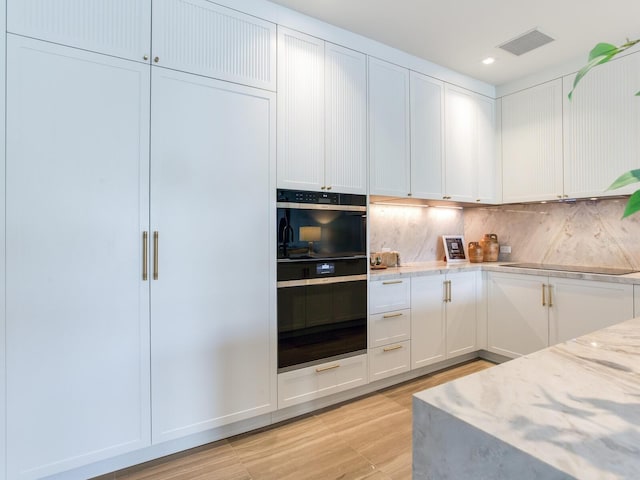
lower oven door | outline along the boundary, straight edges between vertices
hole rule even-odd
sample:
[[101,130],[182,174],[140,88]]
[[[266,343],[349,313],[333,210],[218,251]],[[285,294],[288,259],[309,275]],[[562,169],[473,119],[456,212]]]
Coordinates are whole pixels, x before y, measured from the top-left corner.
[[353,277],[329,279],[316,283],[312,280],[302,280],[298,282],[282,282],[288,284],[278,288],[278,364],[279,372],[323,362],[330,357],[358,354],[366,351],[367,337],[367,285],[366,276],[358,275]]

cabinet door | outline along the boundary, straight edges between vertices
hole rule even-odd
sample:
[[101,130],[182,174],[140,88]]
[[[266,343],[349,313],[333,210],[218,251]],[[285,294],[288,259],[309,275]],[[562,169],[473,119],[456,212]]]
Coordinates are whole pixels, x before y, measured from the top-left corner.
[[142,279],[143,256],[142,232],[148,230],[148,184],[149,66],[17,36],[8,35],[7,121],[6,208],[6,322],[8,479],[39,478],[149,445],[149,282]]
[[564,77],[564,165],[565,193],[572,198],[612,195],[630,194],[637,189],[637,185],[607,192],[608,186],[622,174],[637,167],[640,153],[640,101],[634,96],[640,84],[640,54],[636,53],[615,60],[595,69],[584,78],[569,101],[566,94],[570,91],[574,79],[573,75]]
[[327,189],[343,193],[367,194],[367,147],[366,58],[364,54],[328,43],[325,48],[325,85],[326,89],[325,102],[326,165],[325,170],[325,185]]
[[277,138],[278,145],[277,158],[277,188],[285,188],[311,190],[319,190],[326,187],[324,177],[325,105],[324,66],[325,58],[323,41],[316,38],[283,28],[278,26],[278,101]]
[[206,0],[153,0],[153,62],[158,65],[178,70],[271,90],[276,90],[276,25],[272,23],[217,5]]
[[444,275],[433,275],[435,276],[416,277],[412,278],[411,287],[411,365],[413,369],[436,363],[446,358],[445,326],[445,313],[444,308],[445,292]]
[[446,305],[446,342],[447,358],[451,358],[478,350],[477,343],[476,284],[480,272],[462,272],[464,273],[448,274],[447,279],[450,283],[450,298]]
[[562,174],[563,157],[562,146],[562,86],[560,80],[555,80],[502,98],[502,149],[503,177],[503,202],[515,202],[553,200],[560,198],[563,193]]
[[547,277],[531,275],[507,274],[488,272],[488,297],[487,304],[488,326],[488,350],[512,358],[534,352],[548,346],[549,342],[548,314],[547,299],[543,297],[544,287],[547,283]]
[[566,341],[571,339],[629,319],[633,318],[633,286],[615,283],[556,278],[550,281],[551,294],[549,309],[550,344]]
[[7,28],[9,32],[74,47],[147,63],[149,63],[151,32],[151,0],[103,0],[99,2],[83,0],[7,0]]
[[476,166],[477,172],[476,183],[475,202],[488,203],[500,203],[502,195],[502,178],[500,164],[498,157],[496,145],[498,145],[496,131],[496,100],[479,95],[475,95],[477,136],[477,147]]
[[151,302],[152,324],[151,334],[153,441],[159,442],[198,432],[274,410],[276,406],[275,297],[275,185],[273,181],[275,94],[264,91],[159,68],[152,71],[151,216],[152,230],[158,232],[158,279],[152,281]]
[[443,153],[444,141],[444,83],[426,76],[411,71],[410,83],[411,89],[411,192],[413,197],[427,199],[442,199],[443,195],[444,173],[443,165],[444,161]]
[[369,56],[369,139],[370,161],[370,193],[374,195],[388,195],[406,197],[410,192],[410,119],[409,70]]

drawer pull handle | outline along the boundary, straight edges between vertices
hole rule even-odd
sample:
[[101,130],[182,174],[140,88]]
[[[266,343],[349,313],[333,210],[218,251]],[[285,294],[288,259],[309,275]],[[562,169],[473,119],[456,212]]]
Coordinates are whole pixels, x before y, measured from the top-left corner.
[[546,284],[542,284],[542,306],[546,306],[546,301],[545,290]]
[[334,365],[323,367],[316,368],[316,372],[319,373],[330,370],[335,369],[340,367],[340,365],[338,364],[334,364]]
[[401,280],[395,280],[393,281],[385,281],[381,284],[385,285],[400,284],[404,282]]
[[549,307],[553,307],[552,290],[552,285],[549,284],[547,287],[548,289],[548,297],[549,297],[548,301],[548,305]]
[[383,315],[383,318],[386,319],[390,318],[399,317],[403,315],[403,313],[394,313],[392,314],[387,314]]
[[401,345],[394,345],[396,346],[386,347],[383,350],[383,352],[387,352],[403,348],[403,346]]

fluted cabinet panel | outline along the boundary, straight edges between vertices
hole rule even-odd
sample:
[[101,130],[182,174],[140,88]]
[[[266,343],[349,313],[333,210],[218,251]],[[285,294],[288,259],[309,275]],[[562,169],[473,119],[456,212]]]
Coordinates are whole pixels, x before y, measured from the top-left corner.
[[324,131],[325,111],[324,88],[324,41],[310,36],[279,27],[278,32],[278,93],[277,146],[277,183],[279,188],[287,188],[317,190],[324,186]]
[[138,61],[148,61],[150,50],[151,0],[8,0],[7,5],[7,28],[10,32],[75,47]]
[[574,75],[564,77],[564,165],[565,193],[571,197],[585,197],[631,193],[638,185],[633,185],[624,189],[606,192],[607,188],[618,176],[627,171],[639,167],[640,149],[640,99],[633,96],[640,88],[640,54],[634,54],[613,61],[594,69],[583,79],[574,93],[571,102],[566,96],[573,83]]
[[205,0],[155,0],[153,4],[153,58],[154,64],[178,70],[270,90],[276,90],[276,25],[269,22],[222,7]]
[[562,162],[562,86],[559,79],[502,98],[502,132],[503,198],[504,202],[536,201],[557,199],[563,195]]
[[376,195],[389,195],[406,197],[410,191],[410,96],[409,87],[410,81],[409,70],[369,56],[369,134],[370,156],[370,193]]
[[496,138],[496,103],[494,99],[475,94],[477,149],[476,155],[477,169],[475,201],[485,203],[499,203],[501,199],[501,174],[496,145],[499,145]]
[[443,199],[444,174],[444,82],[411,71],[410,81],[411,93],[411,192],[414,197],[426,199]]
[[332,44],[326,44],[325,69],[326,104],[325,119],[325,141],[326,149],[325,184],[333,191],[344,193],[353,193],[366,194],[367,186],[367,158],[366,153],[367,145],[366,64],[366,55]]

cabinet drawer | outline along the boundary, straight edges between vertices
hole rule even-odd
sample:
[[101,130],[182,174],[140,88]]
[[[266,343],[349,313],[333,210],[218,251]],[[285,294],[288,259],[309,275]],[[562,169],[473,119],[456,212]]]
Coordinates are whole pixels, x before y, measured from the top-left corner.
[[394,280],[383,280],[370,282],[370,313],[373,314],[406,309],[410,308],[410,279],[398,279]]
[[282,408],[316,399],[366,384],[367,364],[367,355],[360,355],[284,373],[278,375],[278,408]]
[[377,347],[393,343],[402,342],[410,339],[411,323],[411,309],[375,314],[370,316],[370,347]]
[[371,382],[402,373],[410,370],[410,341],[404,341],[376,348],[370,351],[370,370],[369,377]]

